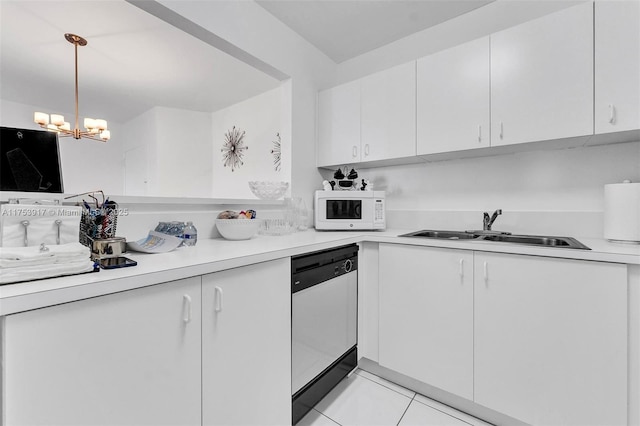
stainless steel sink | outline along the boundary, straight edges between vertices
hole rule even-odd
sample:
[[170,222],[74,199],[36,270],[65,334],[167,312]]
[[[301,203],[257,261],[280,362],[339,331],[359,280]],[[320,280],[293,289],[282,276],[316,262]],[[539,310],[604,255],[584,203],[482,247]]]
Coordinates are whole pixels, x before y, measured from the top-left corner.
[[461,231],[446,231],[424,230],[402,235],[402,237],[418,237],[427,238],[448,239],[452,240],[467,239],[472,239],[480,237],[472,233]]
[[514,235],[502,233],[488,233],[481,231],[476,232],[472,231],[452,231],[430,230],[423,230],[401,235],[399,236],[403,237],[434,238],[435,239],[460,240],[487,241],[538,246],[561,248],[566,248],[586,250],[591,249],[572,237],[545,236],[525,235]]
[[570,237],[537,236],[523,235],[488,235],[482,237],[482,240],[487,241],[491,241],[511,243],[553,247],[567,248],[589,250],[591,249],[575,239]]

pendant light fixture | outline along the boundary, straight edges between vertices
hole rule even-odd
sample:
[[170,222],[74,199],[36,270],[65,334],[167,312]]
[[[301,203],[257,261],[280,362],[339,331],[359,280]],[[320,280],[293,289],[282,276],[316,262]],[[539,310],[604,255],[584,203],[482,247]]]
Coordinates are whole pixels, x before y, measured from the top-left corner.
[[107,128],[107,124],[106,120],[100,119],[84,118],[84,124],[85,130],[80,130],[79,125],[78,98],[78,46],[83,46],[87,45],[87,40],[75,34],[65,33],[65,39],[74,45],[75,53],[75,126],[72,130],[69,122],[65,122],[63,116],[58,114],[49,114],[38,112],[34,112],[34,122],[38,124],[42,127],[50,131],[57,132],[62,137],[72,136],[76,139],[86,138],[105,142],[110,139],[110,132]]

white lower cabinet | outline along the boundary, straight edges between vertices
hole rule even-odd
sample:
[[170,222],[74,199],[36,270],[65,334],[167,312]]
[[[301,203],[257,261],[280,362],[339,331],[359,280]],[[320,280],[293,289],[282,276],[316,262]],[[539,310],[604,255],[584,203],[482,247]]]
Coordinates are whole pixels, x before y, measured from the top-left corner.
[[3,425],[199,425],[201,421],[201,343],[200,312],[201,278],[196,277],[173,282],[6,316],[2,320],[2,395]]
[[469,399],[473,398],[473,253],[468,251],[385,244],[380,244],[379,253],[380,258],[379,269],[380,279],[379,364],[434,386]]
[[627,266],[621,264],[475,252],[474,379],[475,402],[531,424],[543,425],[627,425]]
[[627,266],[622,264],[401,245],[379,244],[379,365],[385,367],[529,424],[542,425],[627,425]]
[[215,273],[2,317],[0,330],[2,354],[2,391],[0,424],[12,425],[227,425],[285,425],[291,423],[291,321],[290,258],[285,258]]
[[202,364],[203,392],[202,415],[204,425],[282,425],[291,424],[291,313],[290,260],[286,258],[225,271],[203,276],[202,319]]

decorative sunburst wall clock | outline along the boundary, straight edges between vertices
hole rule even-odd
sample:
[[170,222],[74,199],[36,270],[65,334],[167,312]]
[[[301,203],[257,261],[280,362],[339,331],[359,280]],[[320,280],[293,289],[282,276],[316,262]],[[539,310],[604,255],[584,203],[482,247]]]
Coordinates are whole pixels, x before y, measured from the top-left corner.
[[234,126],[231,130],[225,133],[225,141],[221,150],[223,154],[223,159],[224,167],[231,166],[232,172],[243,164],[242,158],[245,150],[248,150],[248,146],[244,146],[244,140],[245,132]]
[[280,171],[281,165],[281,139],[279,133],[277,133],[276,136],[276,140],[272,141],[273,145],[273,149],[271,151],[272,156],[273,154],[274,160],[274,167],[276,171]]

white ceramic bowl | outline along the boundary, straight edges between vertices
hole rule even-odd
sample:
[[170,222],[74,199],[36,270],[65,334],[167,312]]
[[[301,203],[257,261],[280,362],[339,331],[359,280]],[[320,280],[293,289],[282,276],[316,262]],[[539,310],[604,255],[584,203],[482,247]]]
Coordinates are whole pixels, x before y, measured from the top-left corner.
[[261,220],[259,219],[216,219],[216,226],[220,234],[227,240],[246,240],[251,238],[259,231]]
[[283,196],[288,188],[290,183],[282,181],[278,182],[274,181],[249,181],[248,183],[251,190],[253,194],[257,197],[261,199],[270,200],[275,200]]

